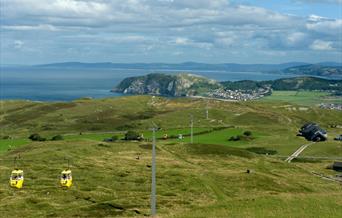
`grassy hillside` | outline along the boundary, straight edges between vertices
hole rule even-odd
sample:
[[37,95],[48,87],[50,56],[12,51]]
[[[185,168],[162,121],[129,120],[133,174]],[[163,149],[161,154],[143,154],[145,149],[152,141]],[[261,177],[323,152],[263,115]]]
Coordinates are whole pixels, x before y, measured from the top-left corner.
[[301,91],[299,90],[316,91],[318,90],[323,91],[327,91],[338,94],[342,91],[342,80],[332,80],[315,77],[311,77],[307,76],[308,77],[301,77],[283,78],[275,80],[265,81],[254,81],[250,80],[234,81],[226,81],[221,83],[226,89],[235,90],[256,90],[260,88],[266,87],[270,87],[276,91]]
[[310,64],[312,65],[307,65],[291,67],[284,70],[282,71],[285,73],[297,74],[302,75],[308,75],[327,76],[341,76],[342,74],[342,67],[340,66],[325,66],[317,64]]
[[[162,217],[266,217],[274,216],[283,217],[304,217],[315,216],[338,217],[342,212],[342,190],[338,184],[315,177],[304,167],[286,163],[280,160],[261,157],[240,149],[217,145],[187,144],[170,144],[159,142],[157,152],[157,191],[158,213]],[[33,143],[1,155],[0,192],[1,196],[0,205],[2,216],[29,217],[70,217],[74,216],[89,217],[125,217],[136,216],[141,217],[149,214],[151,148],[149,144],[141,143],[100,143],[91,141],[73,141]],[[25,172],[25,187],[21,190],[15,190],[8,187],[8,177],[13,165],[11,158],[20,153],[22,160],[17,163]],[[68,190],[58,187],[58,175],[67,165],[65,158],[70,158],[74,179],[74,186]],[[322,172],[328,163],[318,163]],[[250,174],[245,173],[247,169],[253,170]],[[140,160],[136,159],[139,154]]]
[[[306,140],[296,136],[297,131],[300,126],[309,121],[317,122],[324,128],[328,130],[329,136],[332,138],[341,133],[341,129],[331,127],[331,125],[342,125],[342,111],[323,110],[316,107],[305,106],[310,100],[305,101],[307,94],[300,94],[305,96],[296,100],[285,98],[280,101],[275,100],[275,98],[262,101],[242,102],[225,102],[212,100],[208,101],[184,98],[176,99],[154,98],[147,96],[135,96],[110,99],[88,100],[60,103],[6,101],[2,102],[1,117],[0,123],[1,127],[1,138],[8,135],[14,139],[0,140],[1,150],[5,150],[16,145],[21,145],[27,143],[27,137],[33,133],[38,133],[48,139],[57,134],[62,134],[67,139],[95,140],[100,141],[113,135],[117,135],[122,138],[125,131],[131,129],[143,134],[146,138],[150,137],[151,122],[153,121],[162,129],[158,134],[158,138],[168,133],[168,136],[176,136],[180,134],[187,136],[190,132],[190,113],[194,116],[195,133],[210,130],[219,127],[232,127],[227,129],[212,131],[196,136],[194,140],[199,143],[220,144],[236,147],[268,147],[276,150],[281,154],[287,155]],[[254,139],[246,141],[227,141],[230,137],[238,135],[249,130],[253,132]],[[190,142],[189,136],[181,140],[170,140],[177,142]],[[205,109],[208,103],[209,119],[205,119]],[[287,100],[300,103],[300,105],[287,102]],[[313,100],[315,95],[310,94]]]
[[[333,171],[325,168],[334,160],[301,161],[288,164],[278,157],[291,154],[301,145],[307,143],[304,139],[296,136],[297,129],[307,121],[315,121],[328,130],[329,141],[311,145],[302,155],[321,157],[342,157],[342,147],[340,142],[331,140],[336,135],[341,133],[341,129],[330,125],[342,125],[342,112],[320,109],[314,106],[299,105],[291,102],[274,100],[245,102],[229,102],[183,98],[178,99],[154,98],[147,96],[132,96],[112,99],[84,100],[60,103],[20,101],[1,101],[0,114],[1,137],[10,135],[11,139],[0,139],[0,214],[5,217],[70,217],[74,216],[89,217],[140,217],[149,215],[151,171],[151,133],[149,129],[153,120],[161,129],[157,133],[157,190],[158,214],[163,217],[338,217],[342,212],[342,190],[340,184],[313,176],[312,171],[329,175],[336,175]],[[19,154],[21,158],[17,165],[25,171],[25,184],[22,190],[9,189],[8,178],[13,167],[13,159]],[[121,139],[128,128],[144,134],[146,141],[136,142],[120,141],[106,144],[103,139],[116,135]],[[66,159],[70,160],[74,178],[74,186],[68,190],[61,189],[58,184],[59,173],[68,166]],[[56,134],[63,134],[64,141],[32,142],[26,138],[33,133],[38,133],[49,139]],[[189,131],[190,113],[194,118],[194,144],[190,145]],[[247,131],[252,131],[252,137],[236,141],[228,140]],[[174,135],[183,134],[186,138],[162,140],[163,134]],[[276,156],[255,154],[259,150],[276,151]],[[209,120],[205,116],[205,107],[209,107]],[[252,170],[250,174],[246,173],[247,169]]]

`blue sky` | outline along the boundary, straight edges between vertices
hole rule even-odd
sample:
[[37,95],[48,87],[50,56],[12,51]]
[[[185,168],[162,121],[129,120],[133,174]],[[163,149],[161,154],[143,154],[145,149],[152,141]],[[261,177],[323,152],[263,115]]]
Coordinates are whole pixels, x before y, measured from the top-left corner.
[[174,63],[192,61],[210,63],[278,63],[294,61],[301,61],[314,63],[324,61],[333,61],[342,62],[342,0],[185,0],[40,0],[1,0],[1,49],[0,58],[1,64],[34,64],[71,61],[92,62],[165,62]]

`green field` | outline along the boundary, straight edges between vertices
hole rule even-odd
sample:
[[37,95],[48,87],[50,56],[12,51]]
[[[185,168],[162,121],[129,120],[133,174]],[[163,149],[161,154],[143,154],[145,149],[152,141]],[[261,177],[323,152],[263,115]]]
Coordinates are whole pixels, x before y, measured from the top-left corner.
[[311,91],[273,91],[272,95],[261,99],[263,101],[282,101],[296,104],[309,106],[316,105],[322,103],[337,103],[341,104],[342,102],[342,97],[332,96],[328,93],[327,92]]
[[14,149],[18,147],[29,143],[30,140],[26,139],[1,139],[0,142],[0,153],[3,152],[4,152],[13,148]]
[[[303,152],[303,156],[333,158],[342,156],[342,143],[331,140],[335,136],[342,133],[340,128],[334,126],[342,124],[342,111],[322,110],[310,102],[317,93],[311,93],[311,100],[299,105],[293,100],[270,98],[261,101],[235,102],[209,101],[209,119],[205,118],[206,101],[186,98],[175,99],[157,98],[152,102],[150,96],[136,96],[111,99],[86,100],[64,103],[44,103],[24,101],[3,101],[0,116],[1,138],[9,136],[14,139],[0,139],[0,214],[4,217],[135,217],[149,216],[151,172],[151,133],[152,121],[160,127],[157,136],[157,209],[160,217],[339,217],[342,212],[342,190],[339,183],[322,179],[312,174],[313,171],[327,175],[336,175],[334,171],[326,169],[334,160],[320,160],[286,163],[279,157],[292,154],[297,148],[306,143],[305,139],[296,136],[299,127],[306,122],[311,121],[319,123],[322,127],[328,130],[329,140],[312,145]],[[8,180],[11,171],[14,167],[13,160],[20,155],[17,165],[25,171],[25,182],[23,190],[15,190],[9,187]],[[74,185],[70,190],[61,189],[58,184],[58,176],[66,166],[69,158],[74,178]],[[120,141],[109,143],[102,141],[115,135],[122,139],[127,130],[132,130],[144,135],[145,141]],[[250,148],[264,148],[276,152],[275,156],[260,155],[249,151]],[[32,142],[26,138],[33,133],[38,133],[49,140],[44,142]],[[228,141],[233,136],[241,135],[246,131],[251,131],[253,137],[237,141]],[[194,144],[189,144],[190,140],[190,115],[194,116]],[[162,140],[164,133],[169,136],[186,135],[182,140],[171,138]],[[50,141],[51,137],[58,134],[63,135],[64,141]],[[248,168],[252,173],[245,173]]]

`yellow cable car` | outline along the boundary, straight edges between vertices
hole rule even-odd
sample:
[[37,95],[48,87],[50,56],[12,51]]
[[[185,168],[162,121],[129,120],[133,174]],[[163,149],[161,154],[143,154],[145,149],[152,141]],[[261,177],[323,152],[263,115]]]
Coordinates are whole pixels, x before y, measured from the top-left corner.
[[61,174],[60,183],[62,187],[65,187],[70,188],[72,184],[72,174],[70,169],[66,169],[68,170],[63,170]]
[[10,186],[13,187],[20,189],[23,187],[24,177],[23,170],[16,169],[12,171],[10,179]]

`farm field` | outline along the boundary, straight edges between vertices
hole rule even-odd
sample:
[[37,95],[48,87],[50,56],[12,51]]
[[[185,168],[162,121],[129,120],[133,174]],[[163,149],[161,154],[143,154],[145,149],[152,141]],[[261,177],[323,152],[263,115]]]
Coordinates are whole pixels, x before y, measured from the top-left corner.
[[330,94],[325,92],[305,91],[273,91],[272,95],[261,99],[261,101],[275,101],[273,100],[281,101],[303,105],[309,106],[316,105],[322,103],[337,103],[341,104],[342,102],[342,98],[340,97],[334,96],[330,96]]
[[[152,120],[160,129],[157,133],[157,207],[159,217],[338,217],[342,212],[342,189],[339,183],[326,180],[312,174],[312,171],[326,175],[335,176],[336,172],[326,168],[333,163],[334,157],[342,157],[342,143],[331,139],[341,133],[342,115],[340,111],[324,110],[317,107],[273,100],[246,102],[224,102],[212,100],[208,101],[209,119],[205,118],[205,107],[207,102],[200,99],[170,99],[157,97],[152,101],[150,96],[133,96],[114,99],[84,100],[58,103],[19,101],[2,101],[0,112],[1,138],[8,137],[13,139],[0,139],[0,212],[2,216],[49,217],[69,217],[73,216],[90,217],[140,217],[149,216],[150,210],[151,158],[151,134]],[[300,159],[291,163],[285,163],[282,157],[290,154],[308,141],[296,135],[299,127],[309,121],[317,122],[328,131],[329,140],[311,145],[303,152],[302,156],[333,158],[329,160],[312,160]],[[25,171],[24,189],[20,190],[11,189],[8,184],[9,175],[14,167],[13,159],[20,156],[16,165]],[[68,190],[59,187],[58,180],[60,172],[68,166],[69,159],[74,179],[74,185]],[[127,130],[131,130],[144,135],[145,141],[122,141]],[[34,142],[28,139],[29,134],[38,133],[48,141]],[[194,117],[194,144],[190,144],[190,114]],[[104,142],[103,140],[117,135],[119,140],[115,142]],[[243,135],[249,131],[252,137],[243,137],[239,140],[228,140]],[[64,139],[60,141],[51,141],[52,136],[61,135]],[[172,138],[183,133],[184,139]],[[162,139],[165,133],[171,138]],[[268,152],[275,155],[263,155]]]

